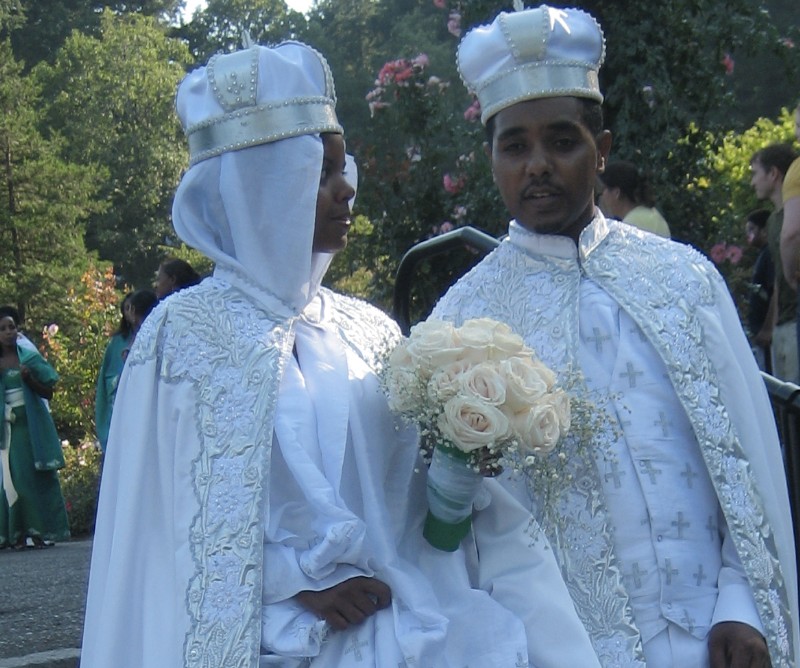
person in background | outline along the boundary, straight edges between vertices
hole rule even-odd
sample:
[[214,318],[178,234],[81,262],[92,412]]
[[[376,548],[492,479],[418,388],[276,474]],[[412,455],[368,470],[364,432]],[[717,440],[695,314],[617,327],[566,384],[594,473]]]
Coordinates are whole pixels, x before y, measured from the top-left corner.
[[22,330],[22,321],[20,317],[19,312],[16,308],[10,305],[2,305],[0,308],[0,317],[9,316],[17,323],[18,331],[18,343],[23,347],[36,351],[38,350],[35,344],[26,336]]
[[647,180],[633,162],[623,161],[610,162],[598,177],[598,202],[601,209],[607,217],[615,218],[638,228],[667,238],[671,236],[668,223],[657,209]]
[[[793,161],[786,173],[782,187],[783,221],[780,242],[781,263],[784,275],[791,288],[797,291],[800,277],[800,157]],[[794,111],[794,131],[796,140],[800,144],[800,102]],[[800,299],[797,299],[797,346],[800,351]]]
[[[100,494],[82,645],[82,668],[240,667],[382,668],[527,665],[527,643],[522,623],[484,591],[470,588],[463,552],[438,553],[422,540],[426,482],[415,432],[400,427],[389,409],[377,375],[388,349],[399,340],[399,329],[387,316],[366,303],[320,287],[334,254],[346,247],[355,174],[336,115],[332,75],[323,56],[303,43],[287,42],[271,48],[256,46],[216,57],[187,76],[178,88],[176,107],[190,145],[190,164],[174,197],[173,222],[179,238],[215,262],[214,276],[161,302],[145,322],[128,357],[116,400]],[[524,575],[539,585],[541,617],[554,617],[554,606],[561,603],[558,632],[569,640],[579,667],[597,666],[549,550],[533,549],[548,567]]]
[[154,286],[155,292],[159,300],[163,299],[176,291],[193,286],[199,283],[201,279],[199,275],[189,263],[179,258],[174,258],[163,261],[159,268]]
[[120,304],[121,317],[117,330],[112,334],[105,350],[102,363],[97,378],[95,400],[95,421],[97,438],[104,453],[106,448],[114,401],[119,381],[133,334],[133,325],[128,305],[133,293],[127,293]]
[[773,375],[783,380],[793,382],[798,380],[798,346],[796,324],[797,298],[784,274],[781,259],[781,243],[784,214],[782,195],[782,188],[785,176],[797,154],[789,144],[772,144],[754,153],[750,161],[751,184],[758,199],[771,202],[773,209],[767,222],[767,242],[775,270],[775,282],[762,340],[770,343]]
[[[493,22],[470,31],[459,44],[457,69],[480,103],[493,179],[511,216],[508,237],[450,289],[434,308],[431,318],[460,324],[481,317],[503,321],[520,335],[577,399],[586,400],[609,424],[592,429],[576,424],[577,435],[554,453],[557,478],[540,474],[536,467],[522,477],[511,470],[481,482],[486,489],[500,488],[542,525],[602,665],[611,668],[755,668],[796,666],[800,640],[794,535],[783,462],[770,401],[725,281],[710,261],[689,246],[607,219],[595,205],[595,182],[605,169],[613,138],[604,127],[598,78],[606,43],[599,24],[582,10],[544,7],[500,14]],[[470,544],[475,543],[480,561],[485,539],[507,547],[495,568],[527,558],[518,530],[501,529],[496,521],[506,513],[492,504],[473,510]],[[511,572],[488,589],[499,600],[525,584]]]
[[774,266],[767,242],[767,223],[770,213],[767,209],[759,209],[749,213],[746,218],[745,233],[748,245],[756,249],[758,253],[754,263],[750,289],[747,320],[747,331],[758,366],[762,371],[771,372],[771,361],[767,319],[775,278]]
[[58,477],[58,469],[63,468],[65,464],[60,441],[51,416],[43,400],[51,398],[58,375],[52,367],[38,352],[19,343],[17,324],[13,317],[5,313],[0,316],[0,392],[4,400],[4,417],[0,440],[0,547],[23,548],[27,546],[40,548],[69,539],[70,533],[65,504]]

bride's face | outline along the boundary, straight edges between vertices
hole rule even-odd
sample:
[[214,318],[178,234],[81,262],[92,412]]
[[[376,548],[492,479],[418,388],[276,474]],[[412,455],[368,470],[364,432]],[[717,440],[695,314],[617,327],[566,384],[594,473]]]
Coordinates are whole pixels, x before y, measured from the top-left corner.
[[312,250],[316,252],[334,253],[344,249],[347,243],[347,236],[351,223],[349,201],[354,195],[354,188],[347,182],[345,168],[345,144],[342,134],[322,134],[324,150],[323,161],[316,207],[316,219]]

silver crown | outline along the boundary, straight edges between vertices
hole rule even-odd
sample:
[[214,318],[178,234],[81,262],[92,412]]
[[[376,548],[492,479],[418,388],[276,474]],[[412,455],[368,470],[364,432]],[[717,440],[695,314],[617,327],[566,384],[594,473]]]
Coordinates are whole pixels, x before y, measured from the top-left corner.
[[603,98],[599,88],[598,72],[605,55],[605,40],[600,26],[590,14],[577,9],[556,9],[545,5],[525,11],[520,3],[515,2],[516,12],[499,14],[491,24],[475,28],[464,37],[458,49],[458,69],[465,86],[479,98],[482,123],[502,109],[524,100],[560,96],[586,97],[602,102]]
[[[230,54],[222,54],[212,57],[206,68],[198,71],[207,78],[207,85],[194,86],[182,83],[178,91],[178,97],[196,95],[206,97],[210,93],[224,113],[210,116],[185,127],[190,153],[190,166],[222,153],[302,135],[329,132],[342,133],[335,111],[336,99],[332,75],[326,60],[319,52],[299,42],[285,42],[272,49],[256,45]],[[303,73],[301,64],[284,62],[281,66],[294,68],[309,95],[294,95],[281,99],[278,91],[262,91],[261,97],[270,100],[259,104],[259,60],[264,51],[277,51],[287,45],[299,47],[316,57],[312,59],[320,65],[324,74],[322,85],[309,73]],[[208,105],[206,100],[195,100],[199,104]]]

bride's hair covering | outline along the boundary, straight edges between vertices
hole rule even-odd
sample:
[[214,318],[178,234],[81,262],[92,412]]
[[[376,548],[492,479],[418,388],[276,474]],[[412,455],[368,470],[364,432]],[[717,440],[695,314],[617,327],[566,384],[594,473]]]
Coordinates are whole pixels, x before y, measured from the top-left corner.
[[272,47],[249,45],[240,51],[213,56],[208,63],[187,75],[177,89],[176,110],[189,142],[190,164],[179,185],[173,205],[173,225],[183,241],[215,262],[215,274],[245,290],[266,309],[283,319],[297,314],[305,307],[318,288],[312,272],[312,249],[316,200],[323,158],[322,133],[343,133],[335,112],[336,97],[331,71],[323,56],[307,44],[291,41]]

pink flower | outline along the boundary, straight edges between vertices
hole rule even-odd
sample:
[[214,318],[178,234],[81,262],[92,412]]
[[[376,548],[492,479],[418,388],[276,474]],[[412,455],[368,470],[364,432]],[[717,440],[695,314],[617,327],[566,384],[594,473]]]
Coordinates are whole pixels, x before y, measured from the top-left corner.
[[463,176],[459,176],[456,180],[448,173],[446,173],[443,178],[443,188],[450,194],[455,195],[463,188],[465,180]]
[[472,103],[464,112],[464,119],[468,121],[468,122],[472,122],[480,118],[481,113],[481,109],[479,101],[476,98]]
[[731,245],[727,247],[726,255],[726,259],[730,261],[734,265],[738,264],[742,258],[743,254],[741,247],[735,245]]
[[459,221],[466,217],[467,213],[467,209],[464,205],[459,205],[454,208],[452,215],[455,220]]
[[445,221],[439,226],[438,230],[438,234],[444,234],[454,229],[454,225],[449,221]]
[[421,53],[411,61],[411,65],[416,68],[423,69],[429,65],[429,58],[426,53]]
[[725,69],[726,75],[731,76],[734,71],[735,61],[729,53],[726,53],[721,61]]
[[710,252],[710,256],[713,262],[718,265],[722,263],[726,258],[726,252],[727,250],[725,242],[721,242],[716,244],[711,248]]
[[442,9],[446,8],[446,0],[433,0],[433,3],[437,8]]
[[796,46],[795,45],[794,41],[790,38],[782,38],[780,41],[782,45],[786,47],[787,48],[792,49]]
[[53,323],[47,326],[47,332],[50,337],[52,337],[56,336],[59,330],[59,328],[57,324]]
[[461,14],[457,12],[451,12],[448,19],[447,26],[448,32],[452,35],[456,37],[461,37]]
[[368,105],[370,112],[370,116],[374,118],[375,111],[381,109],[389,107],[389,103],[381,101],[370,101]]

